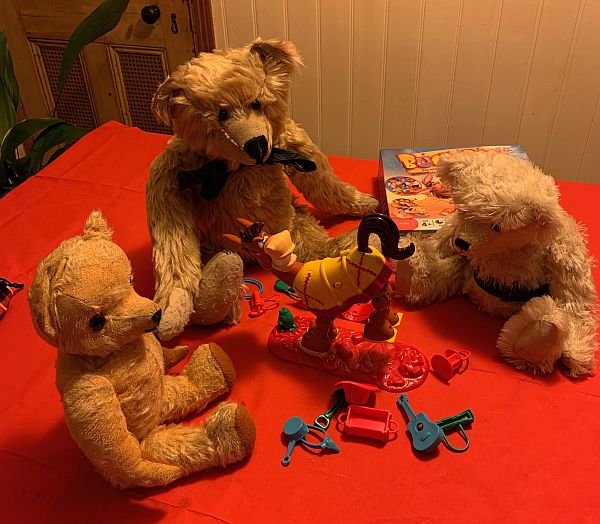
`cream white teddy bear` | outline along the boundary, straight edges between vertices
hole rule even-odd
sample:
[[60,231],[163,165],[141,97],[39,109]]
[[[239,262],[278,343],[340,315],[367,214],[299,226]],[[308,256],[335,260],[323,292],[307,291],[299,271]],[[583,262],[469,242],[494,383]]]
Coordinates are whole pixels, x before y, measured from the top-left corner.
[[595,367],[596,337],[596,293],[591,272],[592,261],[587,248],[584,228],[562,209],[559,203],[559,192],[554,180],[526,160],[499,152],[460,152],[442,157],[440,178],[449,190],[457,210],[439,231],[432,236],[410,238],[417,248],[414,256],[397,264],[396,284],[399,295],[409,304],[426,304],[462,293],[468,295],[484,312],[508,318],[499,335],[497,346],[503,356],[518,368],[537,373],[549,373],[560,358],[572,376],[592,373]]

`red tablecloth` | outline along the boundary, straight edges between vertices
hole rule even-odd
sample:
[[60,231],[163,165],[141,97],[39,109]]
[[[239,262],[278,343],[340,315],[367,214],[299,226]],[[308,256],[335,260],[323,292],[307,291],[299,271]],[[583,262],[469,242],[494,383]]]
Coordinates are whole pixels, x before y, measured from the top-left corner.
[[[0,326],[0,513],[6,522],[74,522],[153,521],[253,523],[276,522],[424,522],[461,521],[596,522],[600,511],[598,480],[600,449],[596,439],[600,432],[600,381],[597,377],[575,382],[557,373],[539,379],[516,371],[498,357],[494,344],[503,320],[484,315],[462,297],[404,314],[398,339],[415,346],[429,356],[451,347],[473,351],[469,369],[446,385],[431,375],[422,387],[408,394],[413,406],[435,420],[471,408],[475,415],[469,452],[454,455],[443,447],[431,458],[413,454],[408,436],[401,431],[397,439],[384,445],[345,438],[333,427],[329,433],[341,448],[341,454],[317,456],[298,448],[288,469],[279,465],[285,450],[281,435],[283,422],[295,414],[309,421],[325,409],[337,378],[277,359],[266,348],[267,336],[277,317],[276,310],[231,328],[188,328],[178,341],[193,346],[213,339],[231,355],[239,375],[230,398],[245,402],[257,423],[257,445],[250,461],[227,470],[189,477],[163,489],[113,490],[95,472],[68,434],[54,380],[55,350],[40,339],[31,325],[25,292],[18,293]],[[145,218],[144,187],[150,161],[164,148],[167,138],[110,122],[89,134],[51,165],[0,201],[0,276],[30,285],[37,263],[62,240],[80,232],[90,210],[101,209],[115,231],[114,239],[132,259],[138,293],[153,296],[150,241]],[[563,206],[589,228],[591,251],[600,256],[600,185],[560,182]],[[377,162],[333,157],[331,161],[338,175],[362,189],[376,195]],[[377,393],[377,407],[390,409],[404,427],[392,393]],[[255,267],[248,274],[264,281],[267,297],[275,279]],[[349,228],[357,222],[327,218],[326,223],[334,232]]]

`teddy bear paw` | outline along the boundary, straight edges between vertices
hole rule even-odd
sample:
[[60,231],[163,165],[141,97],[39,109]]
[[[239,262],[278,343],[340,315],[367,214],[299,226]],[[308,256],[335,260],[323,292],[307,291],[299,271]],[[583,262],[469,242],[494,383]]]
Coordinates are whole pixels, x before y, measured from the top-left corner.
[[500,349],[505,358],[511,362],[519,369],[523,369],[538,374],[550,373],[561,354],[559,339],[560,330],[556,324],[544,319],[537,319],[531,321],[517,333],[507,333],[504,327],[499,338],[514,338],[510,346],[503,345]]
[[210,325],[222,322],[232,324],[238,322],[241,315],[241,306],[239,306],[240,294],[243,284],[243,262],[238,254],[227,251],[221,251],[212,257],[204,267],[198,295],[194,305],[194,312],[191,317],[193,322],[202,325]]
[[348,214],[355,216],[364,216],[374,212],[378,211],[380,205],[379,201],[370,195],[358,192],[356,192],[355,198],[350,204]]
[[181,333],[189,321],[193,308],[191,297],[188,292],[180,288],[174,288],[169,297],[168,305],[163,312],[159,325],[156,332],[159,339],[166,341],[170,340]]
[[409,259],[401,260],[396,262],[395,279],[395,294],[400,297],[406,297],[411,292],[411,284],[414,272],[414,269]]
[[249,456],[254,448],[256,433],[255,424],[249,412],[243,405],[232,402],[224,402],[219,405],[207,419],[205,424],[206,434],[212,445],[216,455],[216,459],[222,467],[242,460]]
[[242,314],[242,307],[240,301],[235,301],[232,306],[230,311],[223,321],[223,324],[232,326],[237,325],[240,321]]
[[215,398],[230,391],[236,376],[234,367],[232,361],[222,348],[216,343],[211,342],[209,343],[200,345],[194,352],[189,362],[184,369],[184,373],[192,382],[205,391],[214,390],[212,398]]

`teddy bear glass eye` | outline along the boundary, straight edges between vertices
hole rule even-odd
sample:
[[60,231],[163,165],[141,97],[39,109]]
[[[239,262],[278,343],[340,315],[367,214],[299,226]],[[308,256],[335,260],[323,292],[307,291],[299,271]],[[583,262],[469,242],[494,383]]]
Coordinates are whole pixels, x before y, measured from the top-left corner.
[[105,326],[106,320],[105,316],[100,314],[96,314],[90,319],[89,324],[91,328],[95,331],[99,331]]
[[218,119],[221,121],[226,121],[229,115],[228,111],[225,109],[220,109],[218,115]]
[[500,232],[501,230],[500,226],[499,224],[496,224],[492,225],[492,230],[496,232]]
[[251,107],[253,110],[257,110],[260,109],[261,105],[259,101],[260,100],[255,100],[251,103]]

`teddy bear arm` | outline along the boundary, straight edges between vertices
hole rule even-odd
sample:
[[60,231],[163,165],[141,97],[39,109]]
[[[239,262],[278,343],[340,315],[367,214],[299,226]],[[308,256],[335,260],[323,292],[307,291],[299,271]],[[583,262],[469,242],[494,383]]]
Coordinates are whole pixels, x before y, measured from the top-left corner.
[[169,159],[168,155],[164,160],[161,156],[154,161],[148,181],[146,197],[148,223],[152,241],[152,255],[156,284],[154,300],[163,308],[168,305],[170,296],[175,288],[184,289],[192,298],[197,291],[201,277],[201,251],[199,235],[195,225],[192,201],[180,192],[177,185],[177,178],[170,165],[163,166]]
[[325,154],[314,144],[306,132],[294,122],[290,120],[282,137],[282,147],[295,151],[314,161],[317,165],[316,171],[304,173],[297,171],[290,167],[286,167],[286,172],[292,182],[310,203],[320,210],[333,214],[345,214],[357,216],[362,216],[378,210],[379,202],[371,196],[360,192],[350,184],[341,181],[334,173]]
[[582,239],[571,239],[571,245],[564,245],[554,246],[550,249],[545,271],[550,285],[550,293],[558,303],[564,305],[566,309],[580,312],[584,311],[591,312],[596,309],[596,291],[592,274],[592,260]]
[[462,291],[467,265],[466,259],[459,255],[443,256],[440,252],[436,235],[432,237],[426,237],[419,235],[408,235],[407,239],[415,245],[415,252],[410,258],[397,262],[395,283],[396,287],[396,292],[404,302],[414,305],[426,305],[438,300],[443,300],[458,294]]
[[[584,244],[580,241],[566,250],[552,250],[546,273],[550,287],[550,294],[560,308],[564,310],[569,319],[567,332],[563,345],[561,360],[569,368],[571,376],[577,376],[593,372],[596,365],[596,354],[598,347],[596,332],[598,311],[597,296],[591,269],[591,260]],[[566,259],[564,253],[570,253]]]
[[165,422],[179,420],[192,413],[200,412],[212,401],[229,392],[235,379],[235,370],[229,357],[218,344],[212,342],[198,346],[181,375],[164,375],[163,380],[163,405],[161,415],[161,421]]
[[148,486],[164,485],[178,478],[184,474],[183,470],[176,466],[144,460],[138,439],[127,428],[126,420],[120,406],[112,384],[104,377],[92,374],[85,374],[71,380],[64,389],[62,397],[67,425],[74,440],[100,473],[111,483],[119,487]]

